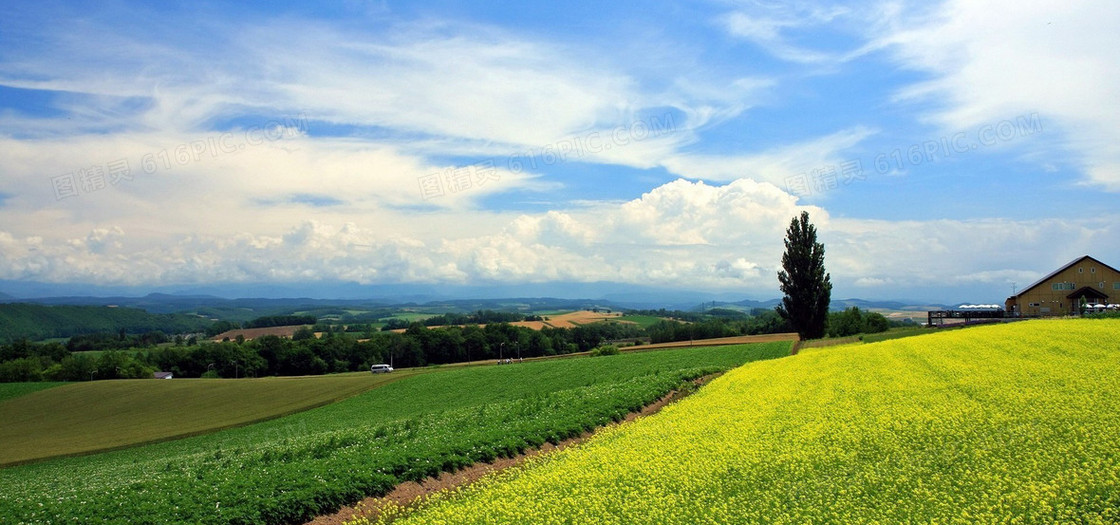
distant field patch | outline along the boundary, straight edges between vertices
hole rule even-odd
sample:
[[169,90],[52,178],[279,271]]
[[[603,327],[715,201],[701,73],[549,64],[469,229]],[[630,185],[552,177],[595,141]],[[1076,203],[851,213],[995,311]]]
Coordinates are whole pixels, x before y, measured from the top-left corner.
[[0,383],[0,402],[35,392],[67,384],[59,382],[36,382],[34,383]]
[[641,315],[624,315],[617,318],[617,320],[622,321],[635,323],[644,329],[648,328],[665,319],[663,318],[655,316]]
[[617,320],[622,316],[622,312],[594,312],[586,310],[581,310],[560,315],[548,316],[544,324],[557,328],[573,328],[579,325],[587,324],[609,320]]
[[214,341],[222,341],[226,339],[232,340],[236,340],[239,335],[244,337],[245,340],[250,340],[262,337],[268,335],[290,338],[300,329],[308,325],[289,325],[285,326],[240,329],[230,330],[216,335],[211,339]]
[[[307,409],[343,399],[398,379],[415,375],[424,369],[377,375],[360,373],[320,376],[230,380],[225,379],[119,380],[76,383],[26,394],[0,403],[0,465],[124,447],[256,422]],[[0,392],[15,391],[21,388],[4,385]]]
[[421,322],[429,318],[437,316],[435,315],[437,314],[413,312],[401,312],[390,316],[381,318],[382,320],[393,319],[398,319],[413,322]]
[[777,342],[783,341],[794,342],[799,341],[798,333],[778,333],[776,334],[767,334],[704,339],[700,339],[692,341],[678,341],[641,345],[626,347],[624,351],[639,351],[656,349],[732,345]]
[[[511,325],[523,327],[535,330],[541,330],[545,328],[573,328],[577,326],[599,322],[609,321],[634,322],[630,320],[623,319],[623,314],[619,312],[595,312],[582,310],[554,315],[539,314],[547,319],[543,321],[520,321],[508,323]],[[447,327],[445,326],[428,326],[432,329]],[[397,329],[393,332],[404,332],[404,329]],[[431,315],[427,315],[423,318],[432,317]],[[485,324],[479,324],[478,326],[485,326]]]
[[572,312],[569,310],[539,310],[537,311],[533,311],[533,315],[547,316],[560,315]]

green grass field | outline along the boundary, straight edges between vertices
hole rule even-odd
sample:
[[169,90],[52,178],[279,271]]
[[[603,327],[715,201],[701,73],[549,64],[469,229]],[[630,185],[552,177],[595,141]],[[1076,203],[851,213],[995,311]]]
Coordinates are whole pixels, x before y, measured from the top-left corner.
[[434,317],[438,314],[431,313],[409,312],[400,312],[386,317],[382,317],[381,320],[396,319],[412,322],[421,322],[429,318]]
[[644,329],[654,325],[663,319],[657,316],[639,315],[625,315],[618,318],[616,320],[634,322]]
[[800,348],[805,349],[818,348],[863,343],[873,343],[902,338],[935,333],[939,330],[943,331],[948,329],[933,329],[925,327],[902,327],[898,328],[892,328],[885,332],[862,334],[840,337],[831,337],[805,341],[801,343]]
[[574,312],[576,310],[557,310],[536,310],[532,312],[534,315],[545,316],[555,316],[562,315]]
[[[229,380],[225,379],[119,380],[76,383],[30,393],[0,404],[0,465],[118,448],[212,431],[274,418],[340,400],[390,382],[427,371],[419,368],[380,375],[356,373],[308,377]],[[50,383],[30,383],[46,388]],[[0,393],[13,388],[5,385]]]
[[747,361],[787,356],[789,342],[686,349],[587,358],[541,361],[505,366],[449,367],[385,385],[340,402],[274,420],[195,437],[93,455],[58,459],[0,469],[0,517],[11,523],[297,523],[369,495],[383,494],[400,482],[414,480],[500,456],[513,456],[528,447],[561,440],[614,420],[657,399],[692,378],[741,365]]
[[1043,320],[977,327],[872,343],[814,349],[790,358],[750,363],[723,375],[693,395],[647,418],[605,431],[589,441],[427,501],[418,508],[394,510],[371,522],[400,525],[520,523],[549,524],[687,525],[703,523],[1119,523],[1120,514],[1120,342],[1120,320]]
[[34,383],[0,383],[0,402],[42,390],[64,385],[66,383],[56,382],[36,382]]
[[865,343],[872,343],[902,338],[935,333],[937,329],[922,327],[903,327],[901,328],[892,328],[885,332],[869,334],[862,334],[859,336],[861,341]]

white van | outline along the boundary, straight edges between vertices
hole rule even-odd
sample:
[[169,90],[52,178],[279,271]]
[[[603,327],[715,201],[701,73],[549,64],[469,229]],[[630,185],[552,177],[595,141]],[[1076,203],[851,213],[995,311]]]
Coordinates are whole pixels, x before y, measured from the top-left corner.
[[386,364],[372,364],[371,367],[371,373],[377,374],[378,373],[388,373],[394,370],[390,365]]

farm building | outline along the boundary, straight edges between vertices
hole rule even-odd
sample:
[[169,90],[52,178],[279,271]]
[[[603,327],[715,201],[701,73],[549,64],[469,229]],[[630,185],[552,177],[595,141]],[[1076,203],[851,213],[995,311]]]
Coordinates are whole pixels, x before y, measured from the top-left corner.
[[1087,255],[1072,261],[1023,289],[1015,295],[1007,299],[1005,305],[1007,312],[1012,315],[1031,317],[1036,316],[1055,316],[1076,314],[1082,299],[1089,305],[1120,303],[1120,271]]

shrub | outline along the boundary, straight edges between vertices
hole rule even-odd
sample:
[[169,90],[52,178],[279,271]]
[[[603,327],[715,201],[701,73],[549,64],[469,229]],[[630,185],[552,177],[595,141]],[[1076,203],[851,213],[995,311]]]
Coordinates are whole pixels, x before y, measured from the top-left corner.
[[609,355],[619,355],[619,349],[616,345],[610,344],[600,346],[590,351],[590,356],[593,357]]
[[0,363],[0,382],[36,382],[42,380],[41,364],[39,359],[35,357],[25,357]]

